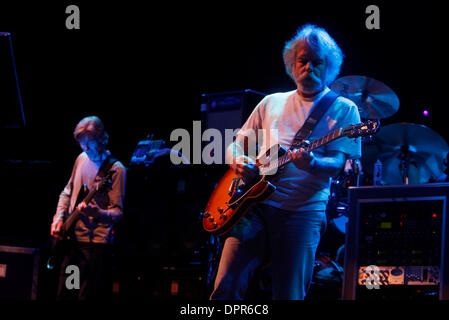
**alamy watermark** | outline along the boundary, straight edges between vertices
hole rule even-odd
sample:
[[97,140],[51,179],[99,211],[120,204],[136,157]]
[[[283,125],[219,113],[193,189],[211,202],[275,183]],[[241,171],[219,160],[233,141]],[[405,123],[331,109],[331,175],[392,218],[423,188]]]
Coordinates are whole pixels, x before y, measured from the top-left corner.
[[70,30],[75,29],[80,29],[80,10],[78,6],[76,5],[70,5],[66,7],[65,13],[68,14],[65,23],[66,28]]
[[366,7],[365,12],[365,13],[370,15],[365,19],[365,25],[368,30],[376,29],[380,29],[380,10],[378,6],[374,5],[370,5]]
[[365,284],[366,288],[370,290],[375,289],[379,289],[380,287],[380,271],[378,266],[374,265],[369,265],[371,266],[366,267],[365,272],[367,276]]
[[[368,30],[376,29],[380,29],[380,8],[376,5],[370,5],[365,8],[365,13],[370,15],[366,16],[365,25]],[[68,14],[65,23],[66,28],[70,30],[76,29],[80,29],[80,8],[76,5],[68,5],[66,8],[65,13]]]
[[67,279],[66,277],[65,285],[68,290],[80,289],[80,271],[78,266],[74,265],[68,265],[65,270],[65,274],[68,274]]
[[[178,128],[172,131],[170,135],[170,141],[178,142],[172,148],[175,152],[170,153],[170,159],[172,163],[176,165],[183,164],[219,164],[244,163],[246,158],[256,159],[261,145],[272,146],[278,143],[278,129],[248,129],[244,130],[236,129],[225,129],[224,132],[214,128],[210,128],[202,132],[201,125],[201,121],[193,121],[193,130],[190,132],[183,128]],[[266,165],[273,163],[277,160],[277,155],[273,154],[267,161]],[[244,154],[246,157],[238,157]],[[227,153],[224,156],[223,152]]]

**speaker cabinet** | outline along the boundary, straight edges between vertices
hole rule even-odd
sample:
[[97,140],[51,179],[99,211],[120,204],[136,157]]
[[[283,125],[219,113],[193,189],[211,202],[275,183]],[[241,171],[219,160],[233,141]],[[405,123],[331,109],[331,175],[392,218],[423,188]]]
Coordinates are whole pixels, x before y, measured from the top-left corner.
[[202,128],[209,129],[217,129],[223,137],[221,155],[222,153],[222,164],[225,163],[225,152],[228,145],[224,139],[226,129],[236,130],[241,128],[257,104],[261,101],[265,94],[253,90],[247,89],[248,90],[217,93],[203,94],[202,97],[201,111],[202,115]]
[[37,285],[39,269],[39,250],[34,248],[30,248],[6,246],[0,246],[0,300],[35,300],[37,296]]

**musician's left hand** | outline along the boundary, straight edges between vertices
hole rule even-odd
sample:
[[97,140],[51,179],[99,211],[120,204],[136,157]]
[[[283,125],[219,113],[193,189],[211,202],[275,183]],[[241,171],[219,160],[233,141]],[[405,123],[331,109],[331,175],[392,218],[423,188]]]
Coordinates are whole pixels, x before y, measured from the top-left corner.
[[77,209],[83,214],[88,217],[93,217],[94,219],[98,219],[101,215],[100,209],[94,204],[90,204],[88,205],[84,202],[82,202],[78,204]]
[[315,165],[317,160],[313,153],[314,152],[308,152],[304,149],[302,148],[298,148],[300,149],[289,150],[288,152],[288,156],[289,158],[292,162],[298,169],[305,170],[307,171],[312,169]]

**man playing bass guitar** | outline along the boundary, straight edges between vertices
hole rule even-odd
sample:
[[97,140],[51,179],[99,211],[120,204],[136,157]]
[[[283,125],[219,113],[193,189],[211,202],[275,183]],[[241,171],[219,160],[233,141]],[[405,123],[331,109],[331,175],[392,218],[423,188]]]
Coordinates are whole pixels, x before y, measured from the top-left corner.
[[[51,228],[51,235],[69,243],[64,253],[60,270],[57,299],[80,299],[105,298],[112,293],[112,284],[110,276],[110,268],[112,233],[112,226],[122,218],[125,192],[126,170],[122,163],[113,158],[106,148],[108,137],[101,120],[95,116],[83,118],[74,129],[74,137],[83,151],[76,159],[71,176],[65,188],[61,193]],[[93,189],[99,177],[99,172],[103,165],[107,165],[107,177],[111,179],[109,187],[104,190],[92,190],[95,194],[90,202],[78,201],[79,194],[83,189],[83,184]],[[79,268],[80,288],[67,288],[66,283],[67,274],[65,268],[71,264]],[[71,232],[67,230],[66,223],[72,220]],[[77,213],[79,213],[77,219],[70,219]],[[70,237],[70,241],[65,238]]]

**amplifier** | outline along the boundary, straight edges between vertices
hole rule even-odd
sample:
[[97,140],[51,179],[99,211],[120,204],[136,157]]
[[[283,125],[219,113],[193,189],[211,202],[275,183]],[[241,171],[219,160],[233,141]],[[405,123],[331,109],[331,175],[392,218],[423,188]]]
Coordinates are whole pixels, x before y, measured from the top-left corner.
[[39,269],[39,249],[33,248],[16,247],[8,246],[0,246],[0,300],[35,300],[37,296],[37,285]]
[[183,300],[190,299],[192,300],[204,298],[204,270],[199,266],[185,266],[180,265],[176,266],[164,266],[162,275],[163,283],[163,290],[162,290],[165,299],[170,298],[177,298]]
[[449,184],[445,183],[434,184],[390,186],[350,187],[348,192],[350,208],[346,232],[343,294],[342,299],[419,299],[424,298],[449,300],[449,262],[444,260],[449,258],[447,213],[449,192]]
[[202,128],[211,129],[217,129],[223,138],[222,144],[223,148],[222,153],[222,164],[225,163],[225,151],[228,146],[225,142],[224,138],[226,129],[231,129],[233,130],[240,129],[258,103],[259,103],[266,94],[249,89],[245,89],[247,90],[205,94],[202,94],[201,112],[202,116]]

